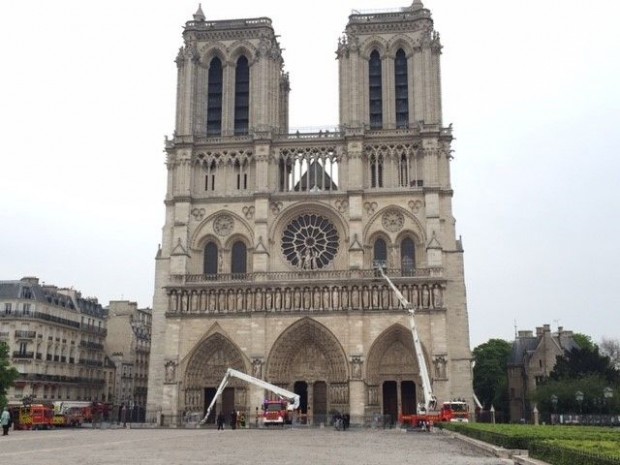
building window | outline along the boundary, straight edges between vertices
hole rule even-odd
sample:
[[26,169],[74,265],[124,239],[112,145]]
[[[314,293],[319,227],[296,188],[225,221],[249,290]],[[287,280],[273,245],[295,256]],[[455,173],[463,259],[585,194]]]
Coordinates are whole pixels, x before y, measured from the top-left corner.
[[246,161],[241,162],[238,160],[235,161],[235,168],[237,179],[237,190],[247,190],[247,167],[248,165]]
[[233,279],[243,279],[247,270],[247,247],[242,241],[238,241],[233,244],[232,250],[231,261],[231,271],[233,275]]
[[20,296],[24,299],[31,299],[33,298],[32,293],[32,291],[30,287],[24,287],[21,292],[22,296]]
[[401,243],[401,267],[402,274],[410,276],[415,273],[415,246],[413,240],[409,238],[405,238]]
[[11,314],[12,310],[12,304],[10,303],[5,303],[5,310],[4,308],[5,314]]
[[234,129],[235,135],[244,135],[248,133],[249,119],[249,95],[250,77],[248,61],[245,56],[241,56],[237,61],[235,79],[235,88]]
[[377,266],[383,267],[387,266],[387,248],[385,240],[379,238],[374,242],[373,251],[373,263],[374,267],[379,267]]
[[324,268],[332,262],[337,254],[339,246],[339,234],[334,225],[325,217],[315,214],[304,214],[290,221],[284,230],[281,242],[281,251],[290,264],[302,270],[311,270]]
[[381,60],[378,51],[374,50],[370,55],[369,66],[369,116],[371,129],[382,129],[382,81]]
[[396,115],[396,128],[407,128],[408,126],[409,115],[408,110],[408,84],[407,59],[403,50],[399,49],[396,54],[394,63],[395,77],[395,90],[396,98],[395,103]]
[[220,136],[222,127],[222,105],[223,83],[223,78],[222,65],[221,61],[218,57],[214,57],[210,63],[208,74],[207,118],[207,136]]
[[31,308],[31,304],[27,303],[26,303],[24,304],[23,305],[23,314],[25,315],[29,315],[30,313]]
[[399,187],[409,187],[409,157],[405,154],[401,154],[399,161]]
[[216,275],[218,272],[218,249],[217,245],[213,242],[209,242],[205,247],[204,252],[204,260],[203,271],[205,275]]
[[203,165],[207,173],[205,176],[205,191],[211,191],[215,190],[215,183],[216,165],[215,161],[210,162],[212,163],[207,163]]
[[380,155],[375,155],[373,154],[370,158],[370,169],[371,187],[374,188],[383,187],[383,157]]

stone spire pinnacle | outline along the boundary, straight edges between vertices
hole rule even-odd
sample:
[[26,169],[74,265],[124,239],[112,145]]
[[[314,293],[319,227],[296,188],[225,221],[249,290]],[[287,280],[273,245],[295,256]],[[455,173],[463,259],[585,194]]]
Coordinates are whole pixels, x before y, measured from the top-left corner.
[[424,8],[424,7],[421,0],[413,0],[413,2],[411,6],[410,7],[411,10],[416,10]]
[[200,3],[198,9],[196,12],[193,16],[194,20],[197,21],[205,21],[206,18],[202,10],[201,4]]

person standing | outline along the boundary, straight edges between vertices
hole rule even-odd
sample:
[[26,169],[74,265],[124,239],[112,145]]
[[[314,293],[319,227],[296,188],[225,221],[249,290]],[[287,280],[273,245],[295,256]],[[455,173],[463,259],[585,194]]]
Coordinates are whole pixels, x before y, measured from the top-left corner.
[[3,407],[5,408],[0,416],[0,423],[2,427],[3,431],[3,436],[8,435],[9,428],[11,423],[11,417],[7,407]]
[[231,414],[231,429],[235,430],[236,428],[237,418],[237,414],[235,410],[233,410]]
[[217,429],[220,430],[224,430],[224,425],[225,421],[224,416],[221,411],[218,415],[216,420],[217,424]]

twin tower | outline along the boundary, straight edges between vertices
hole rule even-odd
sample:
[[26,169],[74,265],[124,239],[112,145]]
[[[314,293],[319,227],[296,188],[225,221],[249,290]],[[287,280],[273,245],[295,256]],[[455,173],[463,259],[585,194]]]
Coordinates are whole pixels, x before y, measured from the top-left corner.
[[[168,180],[165,200],[166,216],[161,247],[157,254],[147,412],[176,424],[205,412],[227,368],[233,368],[300,394],[299,421],[322,422],[334,411],[348,412],[355,424],[379,416],[396,423],[400,414],[414,413],[417,402],[422,401],[421,368],[417,362],[408,316],[387,283],[377,276],[376,266],[382,266],[407,300],[416,307],[416,321],[434,394],[441,401],[473,397],[462,243],[456,238],[450,177],[452,131],[442,125],[440,71],[441,44],[429,11],[417,0],[411,6],[367,13],[355,10],[349,17],[344,36],[337,41],[340,98],[338,126],[307,133],[288,128],[289,75],[283,71],[282,49],[268,17],[209,21],[200,8],[185,26],[182,46],[175,61],[178,69],[176,124],[173,137],[166,141]],[[252,415],[270,393],[236,379],[224,392],[213,413],[237,411]]]

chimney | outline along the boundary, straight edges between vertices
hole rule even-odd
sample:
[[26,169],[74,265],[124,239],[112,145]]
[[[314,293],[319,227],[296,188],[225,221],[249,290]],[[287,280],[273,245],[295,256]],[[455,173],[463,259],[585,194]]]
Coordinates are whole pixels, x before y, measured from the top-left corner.
[[536,335],[537,337],[541,337],[543,334],[543,327],[536,327]]
[[550,326],[549,324],[544,324],[543,327],[545,333],[549,333],[551,331]]

